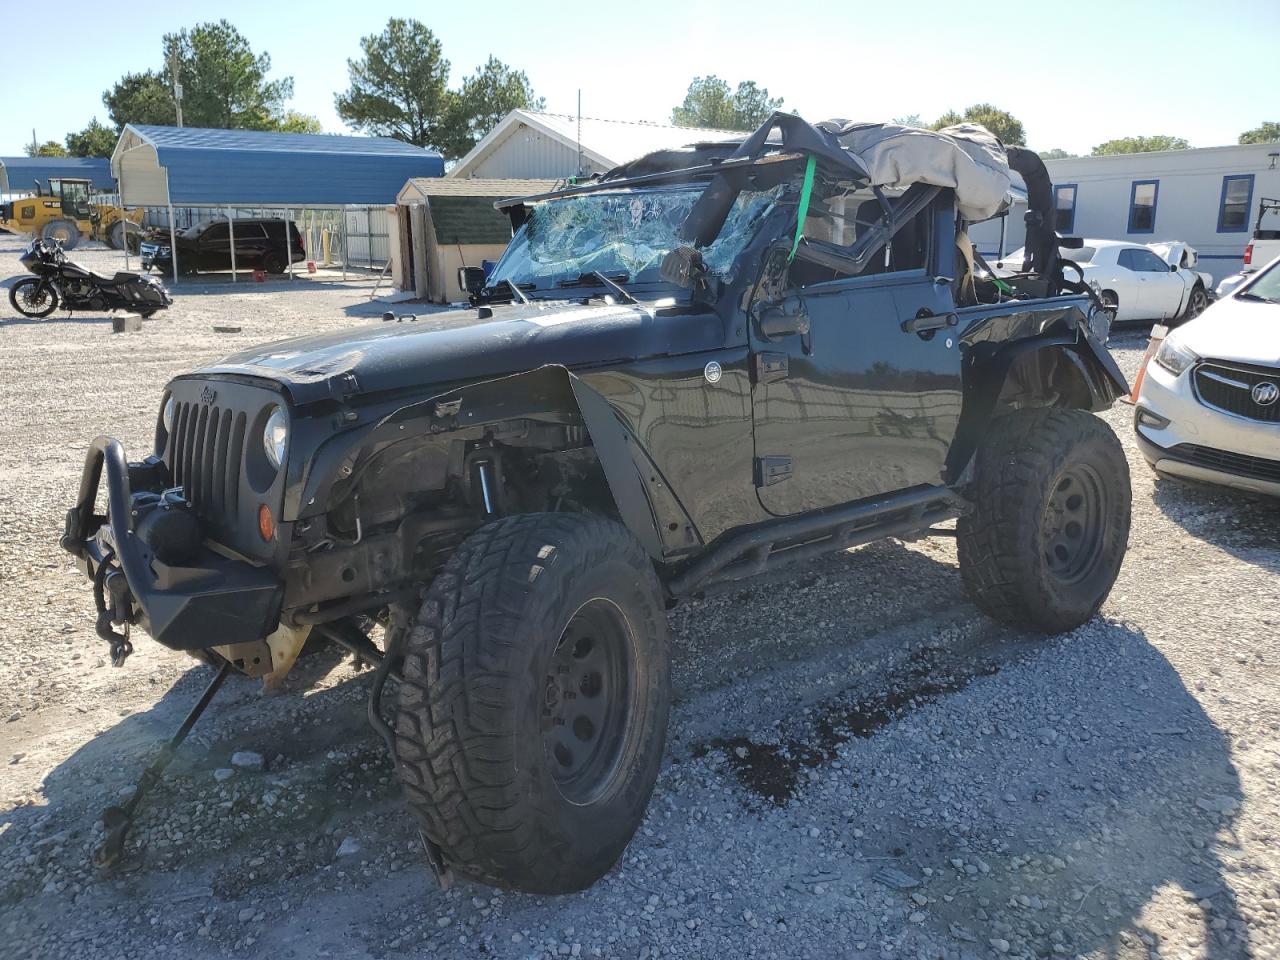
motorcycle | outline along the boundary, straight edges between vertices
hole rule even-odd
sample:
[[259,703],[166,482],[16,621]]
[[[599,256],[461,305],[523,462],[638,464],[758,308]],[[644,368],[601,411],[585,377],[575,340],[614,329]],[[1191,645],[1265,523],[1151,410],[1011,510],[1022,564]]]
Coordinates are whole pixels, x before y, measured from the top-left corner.
[[162,284],[153,278],[130,272],[117,272],[113,277],[97,274],[67,259],[60,242],[36,237],[19,260],[34,276],[19,278],[9,290],[9,302],[18,313],[31,318],[44,318],[53,313],[60,305],[68,311],[129,311],[147,318],[172,304],[172,299]]

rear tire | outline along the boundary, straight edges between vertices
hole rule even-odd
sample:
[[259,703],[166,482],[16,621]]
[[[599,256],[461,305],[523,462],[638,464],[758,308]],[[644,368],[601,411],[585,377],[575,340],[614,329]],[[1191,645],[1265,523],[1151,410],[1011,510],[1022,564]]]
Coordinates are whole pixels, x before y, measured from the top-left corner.
[[48,241],[60,241],[63,249],[67,251],[74,249],[78,244],[80,237],[79,229],[75,222],[64,219],[56,219],[45,224],[41,231],[41,237]]
[[48,316],[56,310],[59,304],[59,298],[56,290],[51,286],[46,285],[40,295],[41,299],[37,301],[32,298],[41,281],[36,277],[27,277],[18,280],[9,288],[9,300],[14,310],[26,317],[40,319]]
[[127,244],[130,252],[137,253],[140,247],[140,231],[137,225],[130,221],[120,220],[112,225],[107,235],[108,244],[114,249],[123,250]]
[[958,521],[958,553],[963,582],[971,598],[985,613],[1001,621],[1054,633],[1069,631],[1090,619],[1102,605],[1117,577],[1126,550],[1131,516],[1131,490],[1128,464],[1118,438],[1104,422],[1083,410],[1019,410],[994,422],[976,454],[973,490],[974,509]]
[[623,527],[605,518],[576,514],[534,514],[503,519],[479,529],[458,548],[430,588],[408,640],[396,727],[398,770],[409,806],[451,867],[476,881],[534,893],[555,894],[584,889],[605,874],[621,855],[642,820],[662,759],[670,699],[667,628],[662,590],[644,549]]
[[268,253],[262,258],[263,269],[267,272],[273,274],[280,274],[284,273],[286,268],[283,259],[279,254],[273,253]]

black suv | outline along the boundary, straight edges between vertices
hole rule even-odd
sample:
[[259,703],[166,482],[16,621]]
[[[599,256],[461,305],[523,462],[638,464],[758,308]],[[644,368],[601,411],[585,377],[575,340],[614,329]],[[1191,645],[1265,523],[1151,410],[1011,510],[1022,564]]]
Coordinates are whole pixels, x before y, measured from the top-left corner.
[[[1068,631],[1096,614],[1124,558],[1130,519],[1129,468],[1117,438],[1098,416],[1128,387],[1090,322],[1103,320],[1102,306],[1058,258],[1050,181],[1038,157],[971,127],[940,133],[832,121],[818,126],[779,113],[748,139],[656,153],[554,194],[501,202],[517,232],[489,279],[471,273],[472,308],[254,348],[170,381],[161,398],[153,453],[133,464],[110,437],[94,441],[62,541],[95,585],[99,632],[123,661],[130,624],[227,670],[280,678],[310,639],[337,644],[378,667],[370,685],[369,719],[387,743],[434,868],[525,891],[564,892],[590,885],[617,860],[642,818],[661,763],[670,700],[667,606],[815,556],[887,537],[957,536],[961,577],[976,605],[999,619],[1041,631]],[[1004,209],[1011,166],[1029,185],[1028,272],[1000,280],[983,271],[963,228]],[[380,697],[388,676],[400,681],[393,721],[384,720]],[[118,851],[131,808],[108,815]],[[105,469],[110,512],[95,514],[95,494]]]
[[[284,273],[290,261],[297,263],[306,260],[306,251],[296,223],[288,222],[288,238],[286,242],[286,221],[279,218],[236,219],[232,224],[223,219],[201,221],[176,233],[179,273],[189,273],[232,269],[231,237],[234,233],[236,270],[262,269],[269,273]],[[142,242],[139,250],[144,270],[154,268],[166,273],[173,270],[170,236],[165,231],[155,231]]]

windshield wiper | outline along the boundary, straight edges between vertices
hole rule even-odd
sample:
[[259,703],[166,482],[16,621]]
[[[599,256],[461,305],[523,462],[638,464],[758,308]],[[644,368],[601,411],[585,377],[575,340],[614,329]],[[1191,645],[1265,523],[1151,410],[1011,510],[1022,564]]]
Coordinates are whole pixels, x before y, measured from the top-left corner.
[[575,278],[563,279],[558,282],[558,286],[564,287],[581,286],[587,285],[593,282],[597,285],[604,286],[623,302],[635,304],[639,301],[621,285],[629,280],[629,274],[618,274],[616,278],[612,278],[599,271],[592,271],[580,275]]
[[499,288],[505,285],[512,293],[513,300],[525,305],[532,303],[530,299],[516,283],[509,279],[503,279],[491,287],[486,288],[486,295],[495,292]]
[[1237,299],[1248,300],[1273,304],[1280,303],[1280,301],[1248,291],[1244,291],[1235,295]]

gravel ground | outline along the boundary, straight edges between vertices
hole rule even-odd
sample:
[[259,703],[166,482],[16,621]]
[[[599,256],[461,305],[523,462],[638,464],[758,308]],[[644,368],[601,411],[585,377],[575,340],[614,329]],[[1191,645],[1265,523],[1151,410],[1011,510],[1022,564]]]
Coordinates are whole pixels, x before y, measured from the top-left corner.
[[[1135,518],[1126,567],[1101,615],[1071,634],[1045,639],[991,624],[964,599],[950,541],[886,542],[824,558],[778,580],[672,611],[676,693],[667,758],[645,823],[616,870],[588,892],[558,899],[515,895],[462,883],[442,893],[424,863],[415,829],[401,809],[390,765],[362,716],[369,678],[336,659],[307,660],[277,695],[242,677],[230,680],[142,811],[126,870],[104,879],[87,866],[101,808],[120,799],[209,679],[212,671],[144,640],[123,670],[112,670],[94,630],[90,591],[56,543],[90,437],[109,430],[133,453],[148,448],[162,383],[178,372],[266,338],[358,324],[383,308],[367,301],[370,283],[181,287],[175,307],[137,333],[114,335],[102,317],[0,322],[7,373],[0,384],[0,700],[0,935],[11,958],[579,956],[975,958],[979,957],[1280,958],[1280,707],[1276,698],[1280,505],[1223,491],[1154,479],[1133,446],[1127,406],[1105,414],[1130,454]],[[1119,363],[1133,375],[1146,339],[1132,332],[1112,341]],[[0,235],[0,277],[16,276],[18,239]],[[73,256],[98,269],[116,268],[119,257],[89,248]]]

